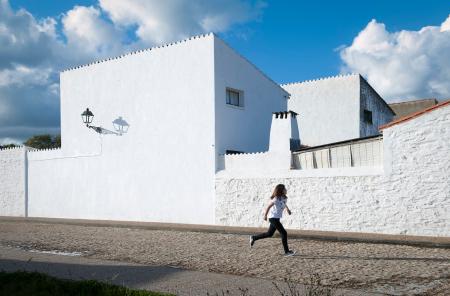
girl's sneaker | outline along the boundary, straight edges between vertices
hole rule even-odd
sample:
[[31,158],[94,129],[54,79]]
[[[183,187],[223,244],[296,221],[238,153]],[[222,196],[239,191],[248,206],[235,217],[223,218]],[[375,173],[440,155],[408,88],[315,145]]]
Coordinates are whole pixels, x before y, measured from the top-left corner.
[[296,253],[296,251],[290,250],[284,254],[286,255],[284,256],[294,256]]
[[255,241],[253,237],[254,236],[250,236],[249,242],[250,244],[250,248],[252,248],[253,244],[254,246]]

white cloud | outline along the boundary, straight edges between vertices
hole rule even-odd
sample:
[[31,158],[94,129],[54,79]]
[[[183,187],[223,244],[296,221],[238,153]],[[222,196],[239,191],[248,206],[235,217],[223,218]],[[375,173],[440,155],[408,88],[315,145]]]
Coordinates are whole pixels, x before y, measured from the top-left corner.
[[450,97],[450,16],[439,26],[430,26],[424,27],[417,31],[410,31],[404,30],[397,32],[387,32],[385,25],[373,20],[355,37],[351,46],[340,48],[340,55],[343,62],[342,72],[357,72],[365,76],[375,89],[388,101],[392,102],[410,98],[423,98],[427,97],[446,98]]
[[442,32],[446,31],[450,31],[450,14],[449,17],[441,24],[440,31]]
[[33,85],[47,85],[49,80],[52,73],[52,69],[48,68],[31,68],[24,65],[16,65],[11,69],[7,69],[0,71],[0,87],[12,86],[16,86],[21,87],[32,84]]
[[25,135],[20,133],[27,126],[45,130],[59,125],[59,105],[58,94],[50,87],[58,82],[56,65],[63,64],[60,53],[65,45],[57,39],[56,30],[56,20],[49,18],[37,20],[29,13],[22,9],[13,12],[7,0],[0,0],[0,7],[0,132],[0,138],[21,138]]
[[67,45],[73,49],[83,52],[91,57],[102,56],[117,53],[123,49],[121,43],[122,37],[122,33],[114,27],[114,25],[102,19],[100,10],[91,6],[87,7],[81,6],[75,6],[74,8],[66,13],[62,19],[63,31],[67,39]]
[[[34,133],[57,132],[59,128],[59,72],[66,68],[141,47],[146,47],[210,31],[225,32],[237,24],[242,24],[257,19],[261,14],[265,3],[258,1],[240,0],[164,0],[99,0],[98,4],[93,6],[76,6],[63,13],[61,17],[37,19],[25,9],[13,10],[7,0],[0,0],[0,140],[7,137],[24,139]],[[128,32],[133,32],[134,36],[129,36]]]
[[136,26],[135,33],[139,40],[148,45],[171,41],[188,37],[188,36],[210,31],[222,32],[226,31],[236,24],[241,24],[258,18],[261,14],[264,7],[264,2],[259,1],[255,2],[234,0],[218,0],[214,1],[206,0],[168,0],[164,1],[156,0],[99,0],[100,6],[109,16],[116,25],[125,27]]
[[55,21],[49,18],[39,22],[29,13],[22,9],[15,12],[11,10],[8,1],[1,0],[0,5],[0,68],[10,67],[13,64],[23,64],[31,66],[48,62],[53,58],[57,43],[54,36],[55,25]]
[[15,138],[12,138],[6,137],[4,138],[0,138],[0,146],[2,145],[6,145],[11,144],[20,145],[18,146],[22,145],[23,141],[19,139]]

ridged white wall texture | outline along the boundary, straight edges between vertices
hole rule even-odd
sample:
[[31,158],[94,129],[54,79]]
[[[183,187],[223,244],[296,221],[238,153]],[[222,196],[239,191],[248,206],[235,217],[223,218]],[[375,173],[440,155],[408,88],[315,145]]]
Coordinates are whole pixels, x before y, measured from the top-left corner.
[[0,150],[0,216],[25,216],[25,182],[26,178],[25,171],[25,154],[24,147],[15,148]]
[[[216,177],[216,224],[242,226],[266,226],[267,224],[262,218],[264,209],[268,203],[271,192],[276,184],[283,183],[288,187],[288,203],[294,214],[283,218],[286,227],[292,229],[417,235],[438,236],[450,236],[450,104],[413,119],[392,126],[383,130],[384,138],[384,168],[377,174],[368,174],[362,170],[360,175],[352,174],[358,168],[310,170],[318,174],[303,172],[303,176],[294,170],[277,175],[269,172],[256,174],[235,174],[223,172]],[[329,175],[320,174],[321,171]]]

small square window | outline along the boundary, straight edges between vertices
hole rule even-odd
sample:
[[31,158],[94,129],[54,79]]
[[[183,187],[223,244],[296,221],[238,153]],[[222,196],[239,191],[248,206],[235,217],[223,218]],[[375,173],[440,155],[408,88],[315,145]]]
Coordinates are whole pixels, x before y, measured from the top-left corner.
[[240,107],[243,107],[243,96],[241,91],[231,89],[227,89],[226,92],[226,103],[229,105]]
[[372,112],[368,110],[364,110],[364,122],[369,123],[367,124],[371,124],[373,123],[372,118]]

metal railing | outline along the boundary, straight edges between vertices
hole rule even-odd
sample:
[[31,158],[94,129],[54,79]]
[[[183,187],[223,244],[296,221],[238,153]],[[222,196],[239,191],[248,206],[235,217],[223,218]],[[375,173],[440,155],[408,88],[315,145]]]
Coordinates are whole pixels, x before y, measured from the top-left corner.
[[383,141],[382,136],[372,137],[352,140],[304,149],[293,153],[292,158],[292,164],[294,169],[310,169],[331,168],[354,167],[365,167],[382,166],[383,160]]

